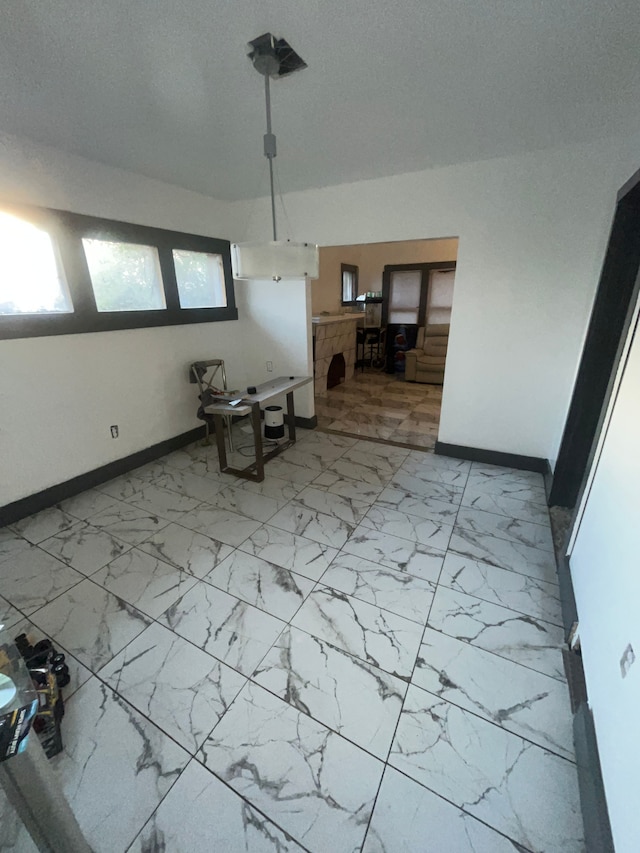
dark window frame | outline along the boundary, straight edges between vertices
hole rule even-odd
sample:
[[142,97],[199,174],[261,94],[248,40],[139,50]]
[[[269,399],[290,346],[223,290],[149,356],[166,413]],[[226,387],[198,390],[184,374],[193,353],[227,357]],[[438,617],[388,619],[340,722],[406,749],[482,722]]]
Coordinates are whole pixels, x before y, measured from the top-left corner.
[[418,311],[418,328],[425,325],[428,296],[428,290],[430,286],[430,276],[432,271],[447,271],[456,270],[457,262],[453,261],[385,265],[383,271],[383,297],[382,318],[381,322],[383,326],[388,325],[391,273],[398,271],[408,271],[421,270],[421,293]]
[[[230,242],[226,240],[79,214],[61,210],[1,203],[0,210],[37,225],[49,233],[62,264],[73,308],[73,313],[57,313],[0,315],[0,340],[32,337],[74,334],[236,320],[238,319],[231,263]],[[111,240],[155,247],[158,253],[166,304],[165,309],[101,312],[97,309],[82,241],[84,237]],[[173,248],[222,255],[227,307],[205,308],[181,308],[172,253]]]
[[[358,294],[359,286],[359,269],[356,265],[341,263],[341,277],[340,281],[341,297],[341,305],[355,305]],[[350,272],[353,276],[353,285],[354,295],[352,300],[344,300],[344,272]]]

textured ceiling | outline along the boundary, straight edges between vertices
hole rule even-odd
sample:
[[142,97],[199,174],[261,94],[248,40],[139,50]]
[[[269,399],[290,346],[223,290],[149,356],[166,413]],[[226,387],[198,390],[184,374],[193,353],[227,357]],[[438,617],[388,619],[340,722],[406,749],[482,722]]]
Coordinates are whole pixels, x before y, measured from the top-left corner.
[[278,136],[278,172],[283,192],[516,153],[638,129],[640,93],[640,5],[637,0],[292,0],[3,0],[0,37],[0,130],[221,198],[231,199],[264,195],[268,189],[261,139],[264,129],[263,81],[245,56],[246,42],[268,30],[287,39],[310,67],[272,85],[274,131]]

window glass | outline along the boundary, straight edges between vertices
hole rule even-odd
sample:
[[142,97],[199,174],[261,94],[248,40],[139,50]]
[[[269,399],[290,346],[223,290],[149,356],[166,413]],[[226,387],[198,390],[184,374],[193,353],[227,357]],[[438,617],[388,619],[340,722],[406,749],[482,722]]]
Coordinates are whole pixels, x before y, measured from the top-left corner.
[[181,308],[203,308],[224,307],[227,305],[222,255],[174,249],[173,254],[180,304]]
[[358,268],[354,266],[342,264],[341,266],[342,278],[342,303],[354,302],[356,300],[358,287]]
[[432,272],[430,279],[429,292],[427,306],[427,324],[450,324],[451,316],[455,271],[436,271]]
[[57,260],[52,240],[48,234],[34,225],[11,215],[0,212],[0,256],[2,263],[0,274],[0,314],[16,314],[73,313],[73,306]]
[[166,304],[157,249],[151,246],[89,238],[84,237],[82,241],[88,265],[98,312],[135,311],[165,309]]
[[395,271],[391,273],[388,322],[392,324],[417,324],[421,291],[422,274],[420,270],[409,270],[407,271]]

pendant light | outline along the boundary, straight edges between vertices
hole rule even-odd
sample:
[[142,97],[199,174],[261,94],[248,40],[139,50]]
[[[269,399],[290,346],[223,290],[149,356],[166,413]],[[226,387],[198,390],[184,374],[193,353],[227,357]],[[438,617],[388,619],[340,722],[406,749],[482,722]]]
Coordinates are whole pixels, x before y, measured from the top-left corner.
[[318,278],[319,270],[318,246],[314,244],[278,240],[275,201],[273,161],[277,154],[276,137],[272,131],[271,112],[270,79],[283,77],[305,68],[306,64],[284,39],[278,39],[269,32],[249,43],[252,51],[248,54],[256,71],[264,77],[267,131],[264,135],[264,155],[268,158],[269,166],[272,230],[273,240],[269,242],[252,242],[231,244],[232,265],[234,278],[243,280],[262,279],[272,279],[276,281],[285,279]]

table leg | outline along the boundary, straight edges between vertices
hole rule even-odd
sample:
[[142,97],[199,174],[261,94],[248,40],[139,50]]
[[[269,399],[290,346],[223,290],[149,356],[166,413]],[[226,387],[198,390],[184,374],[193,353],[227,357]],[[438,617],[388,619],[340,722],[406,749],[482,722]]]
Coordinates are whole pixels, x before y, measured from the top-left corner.
[[223,471],[227,468],[227,461],[224,430],[224,420],[222,415],[214,415],[214,420],[216,436],[216,440],[220,466],[220,470]]
[[286,396],[288,419],[288,431],[289,439],[293,444],[296,440],[295,418],[294,405],[293,392],[288,392]]
[[253,403],[251,417],[253,429],[255,450],[256,478],[258,482],[264,481],[264,462],[263,447],[261,429],[261,415],[259,403]]

